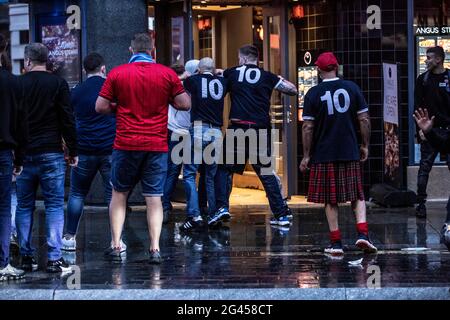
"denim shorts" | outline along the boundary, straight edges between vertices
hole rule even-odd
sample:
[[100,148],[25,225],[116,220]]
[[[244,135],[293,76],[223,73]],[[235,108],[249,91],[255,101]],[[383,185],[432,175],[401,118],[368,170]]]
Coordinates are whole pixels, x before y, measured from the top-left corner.
[[165,181],[167,169],[167,153],[157,152],[134,151],[118,150],[113,150],[112,159],[111,184],[116,192],[130,192],[138,182],[141,181],[142,193],[144,197],[158,197],[163,195]]

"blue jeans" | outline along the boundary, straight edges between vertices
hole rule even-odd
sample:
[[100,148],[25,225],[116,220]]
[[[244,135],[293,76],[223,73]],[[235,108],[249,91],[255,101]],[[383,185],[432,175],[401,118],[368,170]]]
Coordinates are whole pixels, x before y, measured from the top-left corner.
[[222,134],[220,128],[204,124],[201,126],[196,126],[190,129],[191,139],[191,162],[184,164],[183,175],[187,200],[187,216],[190,218],[200,216],[201,212],[200,213],[198,194],[196,183],[196,178],[200,165],[203,163],[205,167],[205,180],[206,194],[208,205],[208,213],[211,217],[216,210],[215,191],[215,175],[216,175],[218,159],[216,159],[219,153],[211,152],[212,159],[206,159],[203,157],[203,153],[208,146],[213,145],[217,146],[217,142],[221,140]]
[[11,234],[15,236],[17,236],[16,226],[15,221],[16,212],[17,204],[17,191],[16,184],[15,180],[12,184],[11,203]]
[[71,174],[71,183],[67,209],[67,214],[66,233],[72,235],[76,234],[83,211],[84,205],[84,201],[89,192],[92,183],[97,173],[100,172],[103,181],[105,201],[109,206],[111,198],[112,190],[110,182],[111,178],[111,155],[96,156],[94,155],[80,155],[79,158],[78,166],[72,169]]
[[64,191],[65,171],[66,167],[63,153],[43,153],[25,157],[23,173],[17,177],[17,194],[18,204],[16,214],[16,224],[21,255],[33,255],[34,251],[32,244],[33,214],[35,207],[36,192],[39,184],[40,185],[44,199],[46,217],[45,222],[46,234],[48,250],[48,260],[57,260],[61,258],[62,235],[64,224]]
[[13,164],[12,151],[10,150],[0,150],[0,268],[5,267],[9,262],[9,253],[11,229],[11,186],[13,167],[12,162]]
[[[171,197],[173,193],[177,183],[182,167],[182,163],[177,164],[172,161],[171,153],[174,148],[179,142],[179,140],[173,141],[171,140],[172,135],[172,131],[168,129],[168,145],[169,149],[168,154],[167,173],[166,178],[164,189],[164,194],[162,198],[162,202],[163,210],[167,211],[172,209],[171,201]],[[179,156],[184,156],[181,152]]]

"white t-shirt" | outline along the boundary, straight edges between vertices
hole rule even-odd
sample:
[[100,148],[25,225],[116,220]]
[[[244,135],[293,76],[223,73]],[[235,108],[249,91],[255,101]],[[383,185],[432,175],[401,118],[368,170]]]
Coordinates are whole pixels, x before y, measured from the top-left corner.
[[189,129],[191,125],[190,116],[190,111],[183,111],[175,109],[173,106],[169,105],[168,118],[168,129],[178,134],[183,135],[187,134],[189,133]]

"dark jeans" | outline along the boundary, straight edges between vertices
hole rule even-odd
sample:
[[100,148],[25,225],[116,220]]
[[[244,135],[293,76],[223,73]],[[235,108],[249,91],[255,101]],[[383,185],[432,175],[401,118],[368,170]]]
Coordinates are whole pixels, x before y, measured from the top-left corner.
[[[427,193],[426,191],[430,172],[433,166],[435,160],[439,152],[432,147],[427,141],[421,142],[420,152],[421,150],[421,158],[417,181],[417,199],[418,203],[425,203],[427,198]],[[450,170],[450,155],[446,155],[447,164]]]
[[110,182],[111,178],[111,155],[96,156],[94,155],[80,155],[78,166],[71,169],[71,184],[67,208],[67,214],[66,233],[73,235],[76,234],[83,211],[85,198],[89,192],[91,185],[97,173],[100,172],[103,181],[105,201],[109,206],[112,190]]
[[43,194],[46,214],[45,225],[48,250],[48,259],[53,261],[61,258],[62,235],[64,226],[64,186],[66,166],[63,153],[44,153],[25,157],[23,173],[17,177],[17,196],[18,204],[16,212],[16,225],[21,255],[31,255],[35,252],[32,246],[33,216],[35,208],[35,202],[38,185],[40,185]]
[[[244,146],[240,146],[236,141],[233,145],[233,149],[227,150],[227,135],[223,143],[223,152],[226,164],[219,166],[216,177],[216,208],[218,209],[223,206],[229,208],[229,198],[232,186],[232,177],[233,173],[237,173],[242,174],[245,167],[245,163],[238,163],[238,159],[243,157],[246,161],[256,155],[258,156],[255,163],[251,163],[252,167],[262,183],[268,199],[272,213],[277,216],[285,214],[288,209],[287,204],[282,197],[279,179],[274,172],[270,170],[270,166],[261,162],[260,155],[270,156],[272,152],[271,147],[272,143],[271,138],[270,127],[266,133],[258,128],[247,128],[237,125],[231,125],[228,129],[243,129],[244,133],[248,129],[256,129],[256,147],[248,138]],[[233,163],[229,163],[229,159],[233,159]],[[261,173],[264,168],[264,174]]]
[[[178,178],[181,172],[182,167],[182,163],[177,164],[172,161],[171,153],[173,149],[180,141],[171,141],[172,134],[172,130],[168,130],[168,146],[169,150],[168,153],[167,174],[164,189],[164,194],[162,198],[162,204],[164,212],[172,209],[171,201],[171,197],[177,184]],[[182,156],[182,154],[179,155]]]
[[11,229],[11,201],[12,177],[13,167],[12,163],[13,159],[11,150],[0,150],[0,268],[2,268],[9,264],[9,253]]

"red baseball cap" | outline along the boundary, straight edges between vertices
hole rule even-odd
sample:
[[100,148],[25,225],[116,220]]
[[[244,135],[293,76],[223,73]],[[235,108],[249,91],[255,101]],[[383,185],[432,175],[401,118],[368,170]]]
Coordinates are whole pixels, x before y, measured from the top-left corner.
[[326,71],[330,71],[332,70],[339,65],[339,64],[336,57],[335,56],[332,52],[325,52],[321,54],[320,54],[315,63],[315,65],[319,67],[321,70]]

